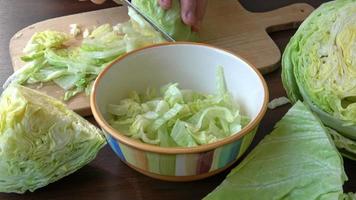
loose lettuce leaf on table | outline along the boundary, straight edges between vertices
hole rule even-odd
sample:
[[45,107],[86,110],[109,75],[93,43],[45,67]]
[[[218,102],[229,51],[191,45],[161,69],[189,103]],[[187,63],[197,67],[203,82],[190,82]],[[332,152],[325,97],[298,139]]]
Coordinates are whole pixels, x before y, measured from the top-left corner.
[[214,191],[204,198],[205,200],[224,199],[228,200],[233,199],[253,200],[257,199],[261,200],[280,199],[310,200],[317,199],[342,199],[344,195],[342,186],[347,177],[344,171],[342,158],[329,137],[327,131],[318,118],[301,102],[297,102],[277,124],[271,134],[267,135],[237,167],[233,169],[221,185],[217,187]]
[[69,109],[62,103],[55,99],[25,87],[13,85],[4,90],[0,100],[0,192],[6,192],[23,193],[26,191],[33,191],[60,179],[74,172],[94,159],[99,150],[106,144],[105,139],[101,131],[91,124]]

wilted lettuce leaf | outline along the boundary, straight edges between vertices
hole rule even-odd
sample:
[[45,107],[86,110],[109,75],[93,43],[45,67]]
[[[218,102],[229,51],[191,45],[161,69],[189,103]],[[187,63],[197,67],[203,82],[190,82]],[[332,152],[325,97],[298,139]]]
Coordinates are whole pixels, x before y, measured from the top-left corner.
[[159,27],[163,30],[173,38],[178,41],[196,41],[198,37],[196,33],[192,31],[191,27],[184,24],[181,18],[180,9],[180,5],[179,0],[172,0],[172,5],[170,9],[165,10],[161,8],[156,0],[132,0],[133,5],[135,5],[140,11],[144,13],[144,15],[153,21],[155,25]]
[[71,111],[61,102],[31,89],[14,85],[7,88],[3,93],[0,100],[0,192],[9,192],[22,193],[28,190],[33,191],[37,189],[64,177],[74,172],[86,164],[93,160],[98,152],[106,143],[101,131],[72,111]]
[[342,158],[329,137],[327,131],[318,118],[301,102],[297,102],[277,124],[271,134],[267,135],[237,167],[233,169],[221,185],[217,187],[214,191],[203,199],[208,200],[220,199],[229,200],[235,199],[252,200],[288,199],[293,200],[341,199],[343,196],[343,190],[342,185],[347,179],[346,175],[344,171]]
[[[337,131],[334,135],[339,134],[356,143],[356,46],[356,0],[336,0],[322,5],[311,14],[302,24],[287,46],[282,58],[282,76],[283,84],[290,99],[294,102],[303,99],[320,118],[325,125]],[[342,149],[342,145],[339,140],[336,144]]]

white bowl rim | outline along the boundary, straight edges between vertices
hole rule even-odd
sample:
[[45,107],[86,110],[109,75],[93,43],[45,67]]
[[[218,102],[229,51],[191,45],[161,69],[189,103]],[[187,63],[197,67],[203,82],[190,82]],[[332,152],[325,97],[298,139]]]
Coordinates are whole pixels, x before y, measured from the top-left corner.
[[[246,60],[237,54],[227,50],[221,48],[206,44],[202,43],[190,42],[166,42],[164,43],[155,44],[136,49],[116,59],[109,64],[98,76],[94,82],[92,92],[90,96],[90,104],[93,115],[95,119],[101,128],[121,143],[143,151],[145,151],[162,154],[189,154],[206,152],[236,141],[238,140],[255,129],[259,124],[266,112],[269,97],[269,93],[267,85],[262,75],[255,66],[250,63]],[[96,102],[96,95],[97,87],[102,78],[104,77],[108,70],[112,67],[117,63],[129,56],[148,49],[163,46],[173,46],[176,45],[194,45],[206,47],[211,48],[230,55],[245,62],[258,76],[263,86],[264,94],[263,104],[260,110],[257,115],[250,123],[237,133],[223,139],[215,142],[194,147],[163,147],[144,143],[126,136],[115,129],[108,124],[100,112]]]

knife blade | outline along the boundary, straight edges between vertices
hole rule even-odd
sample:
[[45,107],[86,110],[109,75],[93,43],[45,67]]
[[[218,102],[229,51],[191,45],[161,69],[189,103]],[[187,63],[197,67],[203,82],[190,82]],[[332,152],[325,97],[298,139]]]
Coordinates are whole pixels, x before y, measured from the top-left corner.
[[142,13],[141,13],[139,9],[132,4],[129,0],[115,0],[113,1],[119,4],[123,3],[125,5],[132,8],[136,13],[137,13],[149,24],[157,31],[161,34],[164,39],[169,42],[175,42],[175,40],[168,34],[159,27],[147,17]]

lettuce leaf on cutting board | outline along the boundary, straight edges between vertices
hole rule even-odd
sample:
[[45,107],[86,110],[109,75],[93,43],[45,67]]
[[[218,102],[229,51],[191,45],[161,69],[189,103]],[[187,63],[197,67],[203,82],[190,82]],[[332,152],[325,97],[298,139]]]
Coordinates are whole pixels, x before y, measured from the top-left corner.
[[[207,200],[222,199],[226,200],[231,199],[255,200],[272,199],[292,199],[301,200],[324,199],[340,199],[344,198],[343,190],[342,186],[347,177],[344,171],[342,158],[329,137],[325,128],[317,117],[301,102],[297,102],[276,126],[273,132],[262,140],[258,145],[227,177],[214,191],[203,199]],[[351,198],[352,194],[347,198]]]

